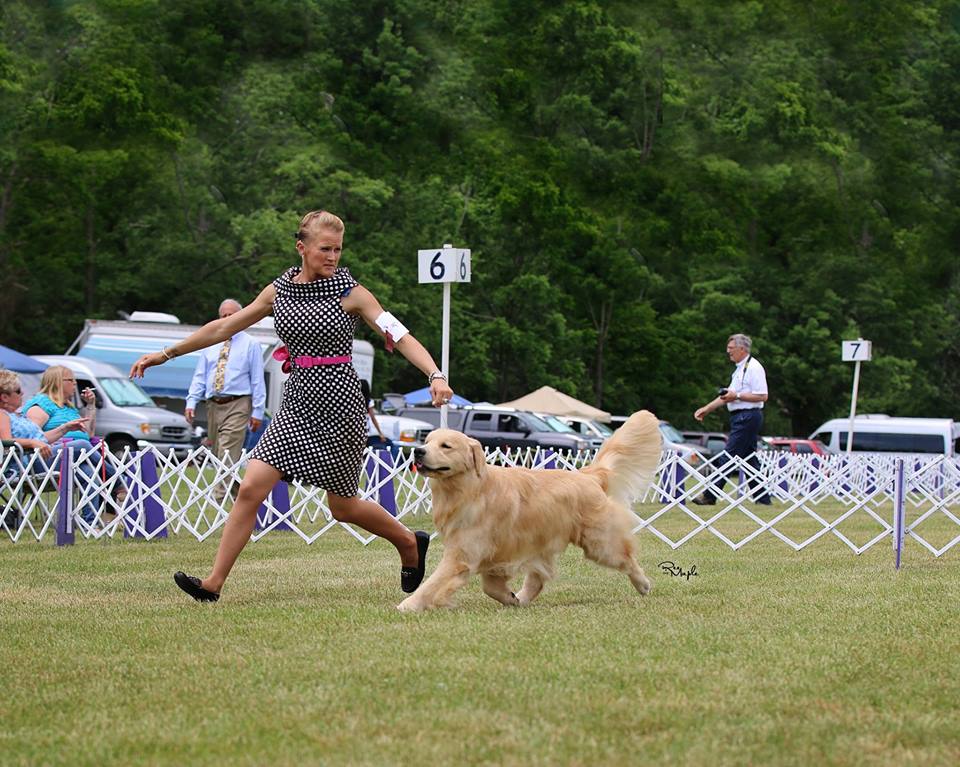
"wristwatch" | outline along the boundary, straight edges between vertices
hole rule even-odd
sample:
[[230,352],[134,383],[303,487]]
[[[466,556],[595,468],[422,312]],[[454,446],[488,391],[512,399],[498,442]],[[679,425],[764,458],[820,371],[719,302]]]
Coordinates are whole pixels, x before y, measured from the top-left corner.
[[735,399],[739,401],[741,399],[740,392],[736,392],[735,395]]

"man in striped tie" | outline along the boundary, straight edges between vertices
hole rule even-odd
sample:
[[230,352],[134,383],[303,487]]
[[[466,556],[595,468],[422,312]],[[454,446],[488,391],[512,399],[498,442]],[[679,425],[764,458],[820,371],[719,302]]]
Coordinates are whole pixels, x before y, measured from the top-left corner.
[[[202,349],[189,390],[184,414],[188,423],[193,424],[198,403],[204,399],[206,403],[207,427],[214,454],[221,460],[228,458],[231,465],[236,464],[241,454],[247,427],[254,431],[260,428],[263,417],[266,394],[261,345],[246,333],[240,332],[222,343]],[[219,308],[219,318],[231,316],[243,307],[235,299],[224,299]],[[218,501],[226,496],[227,487],[219,484],[214,491]]]

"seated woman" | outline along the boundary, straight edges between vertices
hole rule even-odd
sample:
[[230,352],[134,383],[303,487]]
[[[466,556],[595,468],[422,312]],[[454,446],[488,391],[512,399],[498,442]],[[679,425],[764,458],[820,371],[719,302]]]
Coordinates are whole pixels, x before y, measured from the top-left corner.
[[90,439],[94,432],[96,413],[94,392],[86,388],[80,395],[84,403],[84,411],[83,415],[73,404],[76,391],[76,378],[74,372],[65,366],[52,365],[44,371],[39,392],[23,404],[23,411],[26,416],[44,431],[49,431],[69,422],[82,418],[86,421],[84,426],[68,430],[61,438],[86,442],[88,445],[75,445],[74,447],[86,449],[90,446]]
[[[40,429],[47,441],[59,448],[68,445],[77,453],[81,451],[90,453],[93,447],[92,438],[96,416],[95,395],[91,389],[86,389],[80,394],[85,406],[83,415],[72,403],[76,389],[76,377],[71,369],[54,364],[44,371],[39,392],[22,406],[27,419]],[[85,476],[95,477],[94,467],[89,457],[78,467]],[[117,470],[104,458],[101,469],[105,479],[113,478]],[[121,503],[128,493],[122,484],[117,484],[113,496]],[[92,521],[93,515],[86,506],[81,514],[86,521]]]

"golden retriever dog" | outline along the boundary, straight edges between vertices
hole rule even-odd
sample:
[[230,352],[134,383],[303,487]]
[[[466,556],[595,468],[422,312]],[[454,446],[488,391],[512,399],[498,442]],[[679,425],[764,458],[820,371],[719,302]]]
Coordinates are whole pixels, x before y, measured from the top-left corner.
[[[645,490],[655,474],[663,447],[657,418],[646,410],[633,414],[601,448],[592,464],[578,471],[530,469],[487,465],[481,443],[457,431],[442,428],[429,433],[424,446],[415,450],[415,463],[419,472],[430,478],[434,521],[443,541],[443,555],[434,573],[408,598],[397,607],[402,611],[420,611],[452,604],[452,595],[479,572],[484,592],[504,605],[517,606],[531,603],[555,574],[556,560],[570,543],[582,548],[588,559],[626,574],[641,596],[648,593],[652,585],[636,561],[631,516],[626,505]],[[512,593],[508,582],[521,572],[526,575],[519,594]]]

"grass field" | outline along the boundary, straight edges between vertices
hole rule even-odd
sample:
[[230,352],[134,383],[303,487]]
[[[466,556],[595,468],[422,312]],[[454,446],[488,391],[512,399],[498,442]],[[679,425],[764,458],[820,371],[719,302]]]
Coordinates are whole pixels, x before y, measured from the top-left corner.
[[[0,764],[368,765],[883,764],[956,765],[960,759],[960,550],[938,559],[909,541],[902,571],[894,572],[889,543],[878,544],[859,557],[830,536],[797,553],[766,534],[737,552],[703,534],[675,552],[647,533],[641,534],[641,562],[655,583],[651,596],[640,599],[624,577],[586,562],[575,548],[564,556],[559,577],[531,608],[510,610],[493,603],[474,582],[461,593],[457,609],[415,616],[399,614],[398,560],[380,540],[364,548],[340,530],[309,546],[290,533],[273,534],[246,549],[219,605],[190,602],[171,582],[174,570],[205,572],[217,541],[84,541],[60,550],[48,543],[0,541]],[[657,569],[665,559],[698,573],[689,579]],[[429,565],[437,564],[442,544],[435,540]]]

